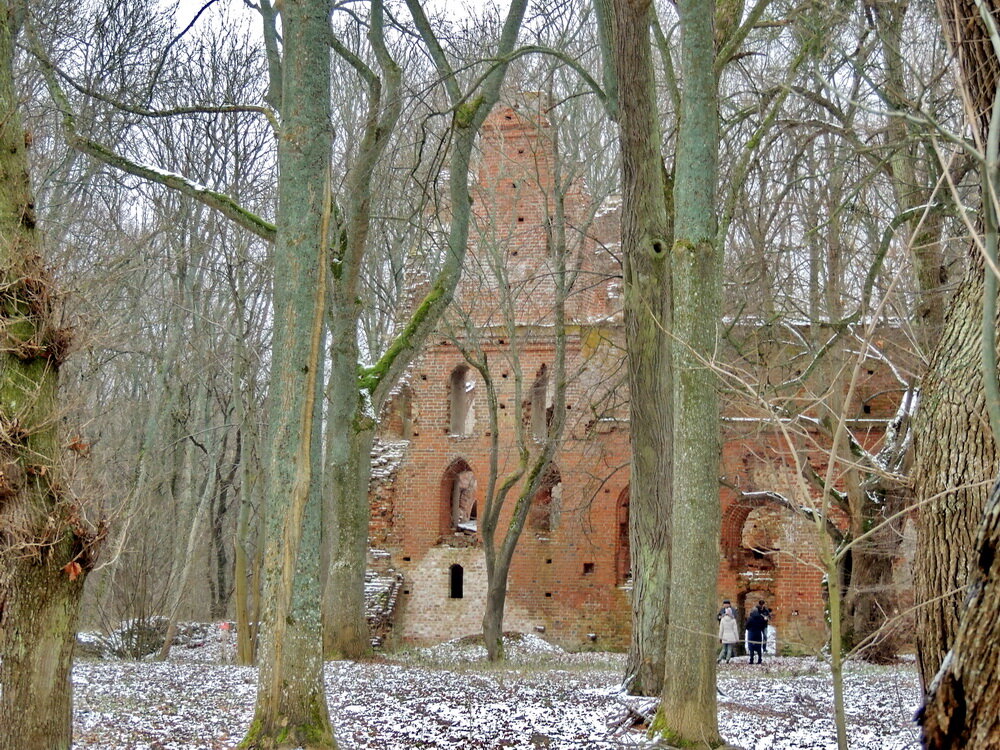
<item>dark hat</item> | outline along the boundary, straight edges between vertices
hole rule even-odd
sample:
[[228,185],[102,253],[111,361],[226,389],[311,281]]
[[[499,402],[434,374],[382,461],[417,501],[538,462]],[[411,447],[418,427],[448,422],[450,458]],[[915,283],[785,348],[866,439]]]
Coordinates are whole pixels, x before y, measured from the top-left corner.
[[730,600],[726,599],[724,601],[723,599],[723,604],[729,604],[731,603]]

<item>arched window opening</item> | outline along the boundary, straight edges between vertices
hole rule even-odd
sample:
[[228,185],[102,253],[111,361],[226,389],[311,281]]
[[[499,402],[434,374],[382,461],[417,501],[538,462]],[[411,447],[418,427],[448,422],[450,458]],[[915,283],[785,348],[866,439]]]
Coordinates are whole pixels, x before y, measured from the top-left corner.
[[449,570],[449,599],[462,599],[464,596],[464,570],[462,566],[458,564],[452,564]]
[[768,504],[752,509],[748,514],[742,528],[741,539],[741,547],[745,550],[746,562],[751,565],[755,563],[766,566],[773,566],[775,554],[780,548],[783,520],[782,509],[774,505]]
[[475,496],[476,484],[475,477],[471,469],[456,473],[452,483],[452,508],[453,526],[461,530],[476,531],[477,507]]
[[553,530],[557,525],[558,516],[561,508],[562,488],[561,476],[559,470],[554,466],[550,466],[546,472],[539,489],[532,500],[529,516],[529,527],[536,531],[547,532]]
[[629,488],[625,487],[619,496],[616,516],[617,526],[616,561],[616,581],[618,585],[624,585],[631,582],[631,564],[629,534]]
[[450,410],[449,433],[455,435],[469,435],[473,433],[475,425],[474,404],[474,394],[476,383],[469,366],[461,365],[454,369],[450,377],[449,385],[450,389]]
[[552,419],[552,399],[549,387],[548,368],[544,363],[539,370],[531,389],[530,423],[532,436],[537,440],[544,440],[548,433],[548,428]]
[[442,476],[441,493],[441,534],[449,534],[455,530],[473,532],[477,531],[477,517],[478,513],[476,496],[477,484],[474,472],[464,459],[455,459]]

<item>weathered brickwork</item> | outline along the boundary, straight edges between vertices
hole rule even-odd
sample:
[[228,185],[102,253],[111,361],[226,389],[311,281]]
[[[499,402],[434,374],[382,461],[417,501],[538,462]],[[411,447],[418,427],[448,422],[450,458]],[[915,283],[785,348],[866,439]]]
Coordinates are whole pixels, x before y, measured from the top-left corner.
[[[498,394],[499,476],[512,468],[518,456],[513,438],[516,414],[530,427],[533,410],[551,403],[531,389],[554,366],[552,244],[554,149],[544,119],[507,108],[496,111],[485,127],[474,206],[476,237],[455,309],[414,365],[383,418],[383,438],[403,441],[399,459],[372,484],[372,539],[392,553],[394,566],[405,576],[396,631],[407,641],[427,643],[480,632],[487,582],[484,559],[475,531],[455,527],[457,507],[475,520],[490,473],[491,434],[483,380],[453,342],[475,343],[486,356]],[[553,484],[537,497],[512,565],[505,628],[538,632],[568,647],[624,647],[628,639],[628,433],[621,330],[620,271],[614,255],[618,214],[594,212],[581,187],[573,185],[565,198],[567,222],[586,229],[576,237],[573,255],[583,272],[567,305],[567,428],[554,462]],[[782,434],[761,428],[761,413],[728,404],[720,469],[723,519],[718,594],[748,609],[763,597],[773,609],[779,640],[786,647],[809,651],[825,641],[823,578],[816,554],[817,530],[807,518],[766,498],[747,498],[742,492],[767,489],[795,499],[804,493]],[[873,420],[863,443],[877,442],[881,421],[894,410],[894,395],[874,370],[862,374],[857,400],[858,416]],[[682,554],[687,540],[674,540],[675,554]],[[520,405],[514,390],[520,374]]]

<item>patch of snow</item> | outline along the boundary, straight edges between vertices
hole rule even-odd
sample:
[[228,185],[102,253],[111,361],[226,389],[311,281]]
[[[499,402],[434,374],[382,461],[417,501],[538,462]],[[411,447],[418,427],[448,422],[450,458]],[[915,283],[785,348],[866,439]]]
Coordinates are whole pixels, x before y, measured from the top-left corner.
[[[647,746],[643,730],[630,727],[636,710],[647,715],[655,709],[655,699],[626,696],[621,687],[624,656],[599,652],[569,654],[531,634],[508,639],[507,650],[522,661],[499,665],[477,664],[449,657],[486,653],[469,638],[406,654],[407,661],[329,662],[324,671],[327,700],[339,745],[346,750],[409,750],[413,748],[533,748],[605,750]],[[73,668],[75,750],[110,750],[114,748],[169,748],[176,750],[237,747],[252,719],[256,687],[255,668],[192,660],[192,653],[209,649],[175,649],[167,662],[82,661]],[[832,716],[832,685],[824,663],[814,658],[773,657],[752,667],[741,657],[719,669],[719,728],[725,740],[750,750],[823,750],[836,747]],[[850,663],[844,673],[851,750],[915,750],[920,746],[912,715],[919,698],[919,683],[912,663],[882,667]],[[421,651],[450,662],[450,666],[418,661]]]

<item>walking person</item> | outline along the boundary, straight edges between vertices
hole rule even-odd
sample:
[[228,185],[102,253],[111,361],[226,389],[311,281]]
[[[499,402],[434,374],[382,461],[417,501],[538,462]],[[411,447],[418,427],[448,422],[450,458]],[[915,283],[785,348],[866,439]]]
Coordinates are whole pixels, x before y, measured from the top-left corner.
[[769,635],[772,612],[766,605],[765,600],[759,600],[756,608],[765,619],[765,625],[763,633],[763,652],[767,654],[768,648]]
[[720,663],[724,660],[728,664],[735,654],[735,645],[740,641],[739,628],[733,612],[730,610],[722,613],[719,620],[719,638],[722,645],[717,662]]
[[750,654],[750,664],[754,664],[754,656],[756,655],[758,664],[762,664],[762,652],[766,629],[767,629],[767,620],[758,608],[754,608],[746,619],[746,631]]

